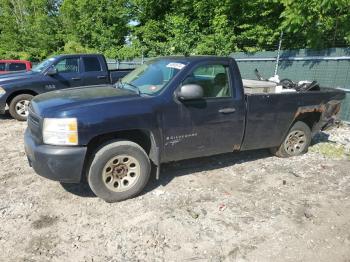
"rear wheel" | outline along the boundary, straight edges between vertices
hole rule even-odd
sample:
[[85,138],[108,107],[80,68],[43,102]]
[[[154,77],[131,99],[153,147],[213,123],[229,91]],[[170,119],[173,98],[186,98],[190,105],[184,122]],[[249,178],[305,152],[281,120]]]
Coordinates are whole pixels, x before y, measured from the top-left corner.
[[298,121],[292,127],[289,131],[286,137],[280,146],[275,148],[270,149],[271,153],[279,157],[288,157],[300,155],[306,153],[311,142],[311,131],[308,125],[307,126],[304,122]]
[[88,178],[88,182],[93,192],[99,197],[108,202],[115,202],[124,200],[135,196],[140,193],[147,183],[150,176],[151,166],[150,161],[145,151],[138,145],[130,141],[114,141],[104,146],[97,151],[89,169]]
[[28,110],[29,105],[31,100],[32,100],[33,96],[29,94],[20,94],[13,98],[10,103],[9,108],[10,115],[14,118],[20,121],[26,121],[29,113]]

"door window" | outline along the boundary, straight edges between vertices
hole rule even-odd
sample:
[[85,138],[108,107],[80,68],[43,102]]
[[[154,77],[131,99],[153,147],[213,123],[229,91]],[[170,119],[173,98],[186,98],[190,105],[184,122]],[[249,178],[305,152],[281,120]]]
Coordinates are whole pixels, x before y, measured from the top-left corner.
[[96,57],[84,57],[83,60],[85,71],[86,72],[97,72],[102,71],[101,65],[98,58]]
[[231,97],[231,93],[229,71],[229,67],[224,65],[218,64],[213,64],[211,65],[203,65],[196,68],[185,80],[182,84],[195,84],[200,85],[203,89],[204,93],[204,97],[207,98]]
[[56,67],[58,73],[78,73],[79,71],[79,59],[77,58],[67,58],[58,62],[55,66],[55,69]]
[[6,64],[4,63],[0,63],[0,71],[5,71],[6,69]]
[[23,63],[10,63],[9,66],[9,71],[21,71],[26,70],[26,65]]

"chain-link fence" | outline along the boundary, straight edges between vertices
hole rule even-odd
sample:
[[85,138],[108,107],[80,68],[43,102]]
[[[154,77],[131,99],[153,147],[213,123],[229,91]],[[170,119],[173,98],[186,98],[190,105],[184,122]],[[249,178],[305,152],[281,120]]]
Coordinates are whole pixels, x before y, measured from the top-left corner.
[[121,61],[119,60],[107,59],[107,63],[108,67],[109,70],[124,69],[133,69],[140,65],[144,63],[147,59],[135,59],[131,61]]

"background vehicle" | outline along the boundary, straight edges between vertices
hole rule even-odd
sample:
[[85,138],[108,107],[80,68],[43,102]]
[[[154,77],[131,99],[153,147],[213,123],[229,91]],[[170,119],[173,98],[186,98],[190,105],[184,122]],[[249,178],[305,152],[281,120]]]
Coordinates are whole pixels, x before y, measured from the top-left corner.
[[23,121],[27,119],[28,113],[28,106],[30,101],[35,95],[50,91],[80,86],[102,85],[115,83],[131,70],[116,70],[110,71],[107,67],[106,61],[103,55],[93,54],[86,55],[82,54],[76,55],[62,55],[47,59],[28,72],[17,73],[0,76],[0,114],[5,112],[6,103],[9,107],[9,111],[12,117],[18,120]]
[[24,60],[0,60],[0,74],[22,71],[30,71],[32,67],[32,66],[31,62]]
[[148,181],[152,164],[157,167],[157,176],[159,176],[160,163],[236,151],[269,148],[276,155],[282,157],[296,156],[307,152],[313,133],[333,125],[340,108],[340,102],[345,96],[345,92],[327,88],[306,91],[277,93],[267,81],[259,84],[247,82],[245,89],[238,68],[233,58],[213,57],[167,57],[153,60],[139,67],[123,78],[116,87],[80,88],[44,94],[34,98],[31,104],[27,130],[25,134],[25,147],[29,163],[39,175],[63,182],[77,183],[86,176],[89,184],[96,195],[110,202],[123,200],[134,196],[142,190]]

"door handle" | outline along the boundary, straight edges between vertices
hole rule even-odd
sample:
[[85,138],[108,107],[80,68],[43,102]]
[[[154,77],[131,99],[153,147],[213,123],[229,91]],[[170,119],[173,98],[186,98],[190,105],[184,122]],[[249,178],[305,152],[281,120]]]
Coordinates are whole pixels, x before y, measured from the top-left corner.
[[75,77],[71,78],[73,81],[78,81],[82,79],[78,77],[74,78]]
[[226,114],[234,113],[236,110],[235,108],[223,108],[225,109],[221,109],[220,108],[219,113]]
[[106,79],[108,77],[106,76],[97,76],[97,79]]

